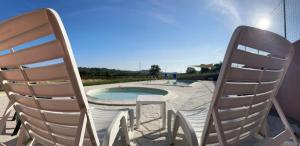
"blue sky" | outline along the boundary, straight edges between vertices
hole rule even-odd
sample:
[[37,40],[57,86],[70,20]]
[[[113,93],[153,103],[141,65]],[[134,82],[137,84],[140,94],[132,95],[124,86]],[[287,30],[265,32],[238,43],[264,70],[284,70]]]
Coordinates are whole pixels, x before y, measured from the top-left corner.
[[[258,22],[261,18],[272,18],[280,8],[276,8],[280,5],[280,0],[81,0],[71,1],[65,0],[61,1],[45,0],[10,0],[1,4],[0,9],[0,20],[2,21],[13,16],[41,8],[49,7],[55,9],[60,15],[64,23],[72,45],[78,66],[95,67],[101,67],[132,70],[138,70],[140,61],[142,69],[148,69],[153,64],[158,64],[165,72],[165,68],[169,72],[184,72],[189,65],[208,63],[216,63],[222,60],[230,37],[235,27],[242,24],[256,26]],[[277,28],[283,26],[274,20],[271,25],[270,29],[282,34],[282,30]]]

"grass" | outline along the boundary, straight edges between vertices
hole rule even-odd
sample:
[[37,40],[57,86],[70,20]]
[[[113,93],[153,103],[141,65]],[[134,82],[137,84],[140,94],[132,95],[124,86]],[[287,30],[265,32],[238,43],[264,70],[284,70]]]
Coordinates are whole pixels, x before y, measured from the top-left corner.
[[[106,79],[83,79],[82,81],[84,86],[98,85],[105,84],[120,83],[129,82],[144,81],[153,80],[153,78],[147,77],[118,77],[120,78]],[[217,80],[218,74],[217,72],[211,72],[207,73],[189,74],[180,74],[177,79],[182,80]]]
[[128,82],[143,81],[151,80],[151,78],[143,77],[138,78],[128,77],[129,78],[124,78],[108,79],[88,79],[82,80],[84,86],[98,85],[105,84],[119,83]]

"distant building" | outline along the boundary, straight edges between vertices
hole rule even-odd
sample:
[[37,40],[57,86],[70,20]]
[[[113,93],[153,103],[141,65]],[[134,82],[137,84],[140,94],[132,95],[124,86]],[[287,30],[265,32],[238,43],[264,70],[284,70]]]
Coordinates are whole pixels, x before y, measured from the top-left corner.
[[198,65],[193,65],[193,67],[197,67],[200,68],[201,72],[205,72],[209,71],[213,68],[213,64],[202,64]]

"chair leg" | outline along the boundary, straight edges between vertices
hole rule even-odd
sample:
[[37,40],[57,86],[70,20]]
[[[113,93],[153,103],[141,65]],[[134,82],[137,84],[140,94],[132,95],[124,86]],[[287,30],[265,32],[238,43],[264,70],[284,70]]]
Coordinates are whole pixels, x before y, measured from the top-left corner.
[[171,133],[173,133],[170,139],[170,144],[174,144],[177,134],[180,124],[180,119],[177,117],[175,117],[174,125],[173,132]]
[[267,118],[262,124],[261,130],[259,132],[262,136],[266,137],[270,136],[269,131],[269,126]]
[[169,143],[171,144],[173,132],[172,129],[173,131],[172,127],[173,129],[173,117],[174,119],[176,115],[176,111],[173,109],[172,110],[168,110],[167,115],[168,113],[167,118],[168,118],[167,123],[167,132],[168,130]]
[[277,110],[279,116],[286,130],[289,134],[290,137],[295,145],[298,145],[298,141],[296,137],[293,132],[292,128],[291,128],[289,123],[287,119],[284,114],[284,113],[281,108],[279,103],[278,102],[276,98],[273,98],[272,101],[274,105],[276,110]]
[[166,103],[165,102],[161,105],[161,109],[162,123],[162,128],[165,129],[166,127]]
[[123,117],[121,120],[121,125],[123,134],[125,139],[126,145],[130,146],[128,145],[130,145],[130,141],[129,137],[128,130],[126,122],[127,118]]
[[6,133],[5,132],[6,126],[6,122],[9,116],[11,111],[12,111],[13,107],[13,104],[14,102],[10,100],[7,106],[0,122],[0,134]]
[[13,118],[12,117],[11,121],[15,121],[16,119],[17,113],[15,111]]
[[141,108],[141,104],[139,103],[137,103],[136,106],[136,129],[139,129],[140,123],[140,116],[141,112],[140,114],[141,110],[140,112]]
[[134,111],[131,109],[128,110],[128,111],[130,123],[130,127],[131,133],[134,129]]
[[16,145],[22,145],[24,140],[26,136],[25,134],[25,130],[23,126],[22,126],[20,130],[20,133],[18,137]]
[[16,122],[17,122],[17,123],[13,132],[11,135],[12,136],[16,135],[20,129],[21,123],[21,122],[18,118]]

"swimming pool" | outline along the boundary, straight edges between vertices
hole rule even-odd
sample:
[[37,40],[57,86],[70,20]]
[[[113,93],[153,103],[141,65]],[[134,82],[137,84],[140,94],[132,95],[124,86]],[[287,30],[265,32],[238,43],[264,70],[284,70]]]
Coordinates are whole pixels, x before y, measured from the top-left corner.
[[88,91],[87,94],[90,98],[89,100],[90,102],[106,104],[119,105],[128,105],[135,104],[136,100],[136,98],[140,95],[167,95],[168,93],[169,92],[164,90],[152,88],[138,87],[113,87],[115,88],[96,89]]
[[182,86],[185,87],[185,86],[189,86],[196,81],[190,80],[168,80],[166,83],[166,85]]

